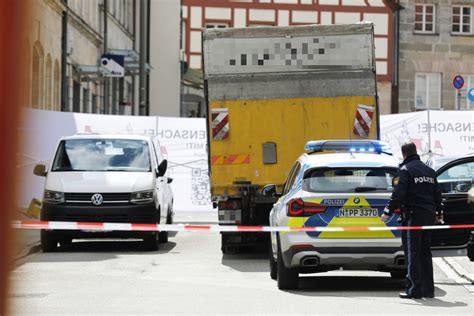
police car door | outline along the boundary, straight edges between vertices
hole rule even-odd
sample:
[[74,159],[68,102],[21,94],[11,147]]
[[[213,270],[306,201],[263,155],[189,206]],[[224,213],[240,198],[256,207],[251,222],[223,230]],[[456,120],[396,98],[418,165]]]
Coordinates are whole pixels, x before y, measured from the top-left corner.
[[[444,219],[446,225],[463,224],[469,224],[474,223],[474,203],[468,203],[468,192],[474,183],[474,156],[454,160],[438,169],[436,173],[438,182],[442,192],[443,198],[446,200],[445,205]],[[434,230],[432,237],[432,249],[435,255],[465,255],[468,244],[472,235],[471,229],[448,229],[446,230]]]

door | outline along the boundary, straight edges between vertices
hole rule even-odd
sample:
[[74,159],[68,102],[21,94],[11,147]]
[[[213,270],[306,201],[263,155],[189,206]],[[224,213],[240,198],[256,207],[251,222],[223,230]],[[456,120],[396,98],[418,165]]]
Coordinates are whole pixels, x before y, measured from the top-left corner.
[[[468,202],[468,191],[472,186],[474,182],[474,156],[454,160],[438,169],[436,173],[438,182],[440,186],[445,204],[444,220],[446,225],[465,224],[470,224],[474,223],[474,204]],[[472,229],[448,229],[444,230],[433,230],[432,245],[434,250],[439,249],[465,249],[470,240]]]

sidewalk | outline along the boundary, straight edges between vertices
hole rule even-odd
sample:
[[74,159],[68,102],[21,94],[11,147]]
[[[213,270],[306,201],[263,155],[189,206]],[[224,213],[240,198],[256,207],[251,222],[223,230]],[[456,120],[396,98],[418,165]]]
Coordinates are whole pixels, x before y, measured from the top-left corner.
[[[32,253],[36,252],[40,250],[40,230],[29,230],[23,229],[21,230],[15,230],[15,239],[13,257],[14,261],[25,257]],[[19,212],[15,219],[16,220],[37,220],[26,216]]]
[[468,280],[470,282],[474,284],[474,262],[471,262],[467,256],[462,256],[464,257],[444,257],[443,260],[461,277]]

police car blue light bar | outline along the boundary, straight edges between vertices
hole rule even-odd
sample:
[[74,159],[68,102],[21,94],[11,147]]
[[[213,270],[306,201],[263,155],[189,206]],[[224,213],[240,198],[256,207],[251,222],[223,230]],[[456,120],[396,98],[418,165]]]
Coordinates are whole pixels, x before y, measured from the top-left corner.
[[313,153],[321,152],[325,151],[348,152],[358,152],[384,154],[392,155],[392,153],[389,145],[383,142],[374,140],[320,140],[318,141],[311,141],[307,142],[304,149]]

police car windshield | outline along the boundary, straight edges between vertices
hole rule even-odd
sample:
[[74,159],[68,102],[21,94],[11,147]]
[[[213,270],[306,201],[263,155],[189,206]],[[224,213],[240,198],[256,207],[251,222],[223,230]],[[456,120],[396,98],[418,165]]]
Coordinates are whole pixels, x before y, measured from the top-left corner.
[[73,139],[62,141],[60,144],[53,162],[52,171],[117,171],[140,172],[147,172],[151,171],[150,157],[148,143],[143,140],[117,139]]
[[306,172],[303,179],[303,190],[310,192],[334,193],[367,192],[373,191],[380,192],[388,192],[392,191],[392,179],[397,171],[397,168],[313,168]]

